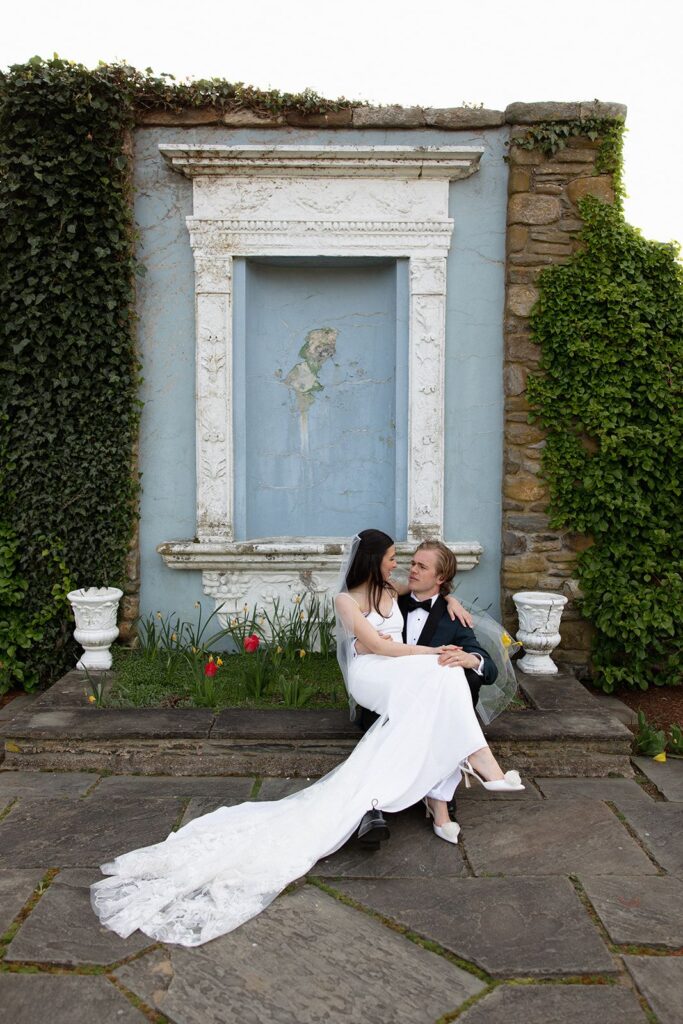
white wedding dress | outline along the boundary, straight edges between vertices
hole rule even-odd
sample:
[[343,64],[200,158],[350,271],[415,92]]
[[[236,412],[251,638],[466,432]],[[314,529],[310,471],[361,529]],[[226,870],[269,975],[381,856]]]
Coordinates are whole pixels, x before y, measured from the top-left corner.
[[[125,938],[138,929],[154,939],[193,947],[232,930],[264,909],[287,884],[307,873],[318,860],[340,848],[355,831],[364,813],[372,807],[395,813],[415,803],[443,779],[453,774],[464,758],[487,744],[474,712],[463,669],[439,667],[436,655],[396,657],[359,655],[352,659],[348,684],[355,701],[381,715],[344,762],[309,788],[278,801],[248,802],[232,807],[223,807],[190,822],[160,843],[130,852],[101,867],[108,877],[91,886],[91,905],[103,924]],[[395,601],[388,619],[371,611],[368,622],[400,643],[403,619]]]

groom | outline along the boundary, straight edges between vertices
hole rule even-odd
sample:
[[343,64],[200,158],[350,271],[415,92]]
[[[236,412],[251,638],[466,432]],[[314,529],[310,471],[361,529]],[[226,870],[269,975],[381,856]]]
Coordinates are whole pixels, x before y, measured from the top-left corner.
[[[481,686],[493,683],[497,676],[497,670],[490,656],[479,645],[472,629],[449,617],[445,598],[450,592],[456,569],[456,557],[446,545],[438,541],[424,541],[417,548],[411,560],[409,578],[410,593],[398,598],[398,604],[404,618],[403,643],[449,647],[439,658],[440,665],[463,667],[475,708]],[[389,831],[381,811],[374,810],[366,813],[361,821],[357,835],[363,844],[376,848],[381,841],[389,837]],[[366,708],[359,708],[356,721],[365,732],[378,716]]]

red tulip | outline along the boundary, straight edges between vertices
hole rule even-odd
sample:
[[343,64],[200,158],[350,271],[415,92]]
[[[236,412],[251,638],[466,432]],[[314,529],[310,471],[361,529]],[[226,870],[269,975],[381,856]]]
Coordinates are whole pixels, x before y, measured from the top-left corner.
[[218,670],[217,665],[212,661],[208,661],[204,668],[204,674],[208,677],[214,677]]
[[260,642],[259,637],[255,634],[246,637],[243,642],[244,650],[248,653],[254,652],[258,649]]

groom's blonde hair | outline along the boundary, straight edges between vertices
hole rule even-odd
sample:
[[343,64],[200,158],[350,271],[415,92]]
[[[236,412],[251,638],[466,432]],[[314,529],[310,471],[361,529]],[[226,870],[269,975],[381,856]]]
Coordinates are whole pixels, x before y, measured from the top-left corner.
[[437,555],[437,562],[436,567],[437,575],[443,578],[440,588],[440,592],[441,596],[446,597],[451,592],[453,579],[456,573],[457,567],[456,555],[442,542],[433,540],[424,540],[415,551],[426,550],[435,551]]

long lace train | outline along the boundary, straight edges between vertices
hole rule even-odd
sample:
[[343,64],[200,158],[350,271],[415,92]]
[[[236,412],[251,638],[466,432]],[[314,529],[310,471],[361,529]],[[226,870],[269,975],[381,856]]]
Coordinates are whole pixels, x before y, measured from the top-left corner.
[[275,802],[249,802],[217,810],[192,821],[160,843],[124,854],[101,868],[108,877],[91,886],[91,903],[102,923],[125,938],[137,929],[157,940],[194,947],[235,928],[264,909],[288,883],[308,872],[317,860],[334,852],[351,836],[364,812],[373,806],[395,812],[413,804],[485,742],[474,713],[462,670],[438,668],[437,658],[423,657],[419,672],[414,658],[391,659],[368,656],[358,659],[358,686],[362,690],[362,677],[369,673],[374,680],[383,675],[392,682],[382,715],[341,765],[307,789]]

